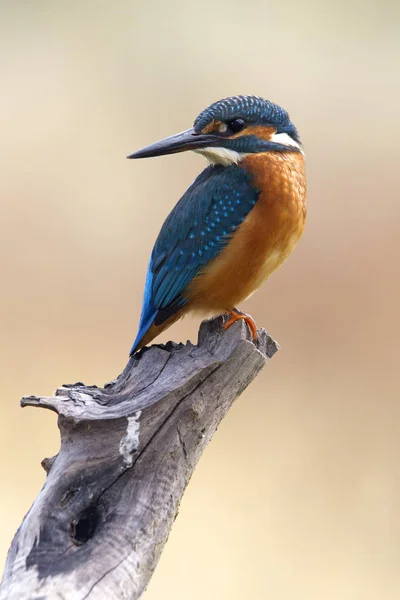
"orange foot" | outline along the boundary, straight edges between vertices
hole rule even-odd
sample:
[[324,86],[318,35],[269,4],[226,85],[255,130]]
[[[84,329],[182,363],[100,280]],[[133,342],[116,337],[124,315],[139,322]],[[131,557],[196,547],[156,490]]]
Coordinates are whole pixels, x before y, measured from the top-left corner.
[[239,320],[245,320],[250,330],[252,335],[253,341],[257,341],[257,329],[256,324],[252,317],[247,314],[241,312],[234,308],[233,310],[227,311],[230,316],[229,320],[224,324],[224,330],[228,329],[231,325]]

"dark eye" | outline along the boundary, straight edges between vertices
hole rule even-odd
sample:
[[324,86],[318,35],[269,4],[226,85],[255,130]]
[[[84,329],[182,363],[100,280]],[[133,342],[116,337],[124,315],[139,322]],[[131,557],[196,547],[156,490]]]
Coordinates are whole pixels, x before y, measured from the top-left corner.
[[246,127],[246,122],[244,119],[240,118],[236,118],[228,122],[228,127],[231,132],[236,133],[237,133],[241,131]]

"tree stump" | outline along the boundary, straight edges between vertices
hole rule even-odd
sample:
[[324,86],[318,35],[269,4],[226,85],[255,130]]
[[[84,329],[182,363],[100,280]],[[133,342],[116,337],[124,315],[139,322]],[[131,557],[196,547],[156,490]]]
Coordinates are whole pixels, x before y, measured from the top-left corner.
[[131,358],[120,377],[100,388],[79,383],[60,386],[52,397],[24,397],[21,405],[47,408],[57,412],[62,445],[57,456],[43,461],[47,476],[45,484],[17,532],[10,548],[0,591],[0,600],[115,600],[140,598],[152,575],[178,511],[181,497],[199,458],[230,406],[279,348],[264,330],[259,330],[257,342],[250,341],[246,324],[242,320],[223,332],[222,317],[201,323],[198,345],[169,343],[146,348]]

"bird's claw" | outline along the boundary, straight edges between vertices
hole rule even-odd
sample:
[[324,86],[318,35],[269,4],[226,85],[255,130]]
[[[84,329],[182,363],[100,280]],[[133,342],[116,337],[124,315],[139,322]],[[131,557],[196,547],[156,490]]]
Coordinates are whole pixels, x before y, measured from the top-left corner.
[[227,312],[231,317],[225,322],[223,326],[224,330],[228,329],[230,326],[239,320],[244,320],[247,324],[249,328],[252,335],[253,341],[254,343],[257,339],[257,327],[255,322],[253,318],[249,315],[241,312],[236,309]]

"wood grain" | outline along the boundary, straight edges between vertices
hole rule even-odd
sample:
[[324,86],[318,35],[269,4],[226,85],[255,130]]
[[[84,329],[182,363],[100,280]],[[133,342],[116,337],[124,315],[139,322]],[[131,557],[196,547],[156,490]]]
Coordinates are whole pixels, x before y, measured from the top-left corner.
[[155,568],[178,510],[181,497],[199,458],[230,406],[279,348],[264,330],[260,330],[256,344],[251,343],[246,324],[242,320],[224,332],[220,317],[201,324],[198,345],[170,343],[145,349],[130,359],[121,375],[103,388],[78,384],[61,386],[52,397],[24,397],[22,406],[43,407],[57,412],[62,446],[57,456],[43,461],[47,476],[45,484],[17,532],[10,548],[0,591],[0,600],[102,600],[139,599],[145,589]]

